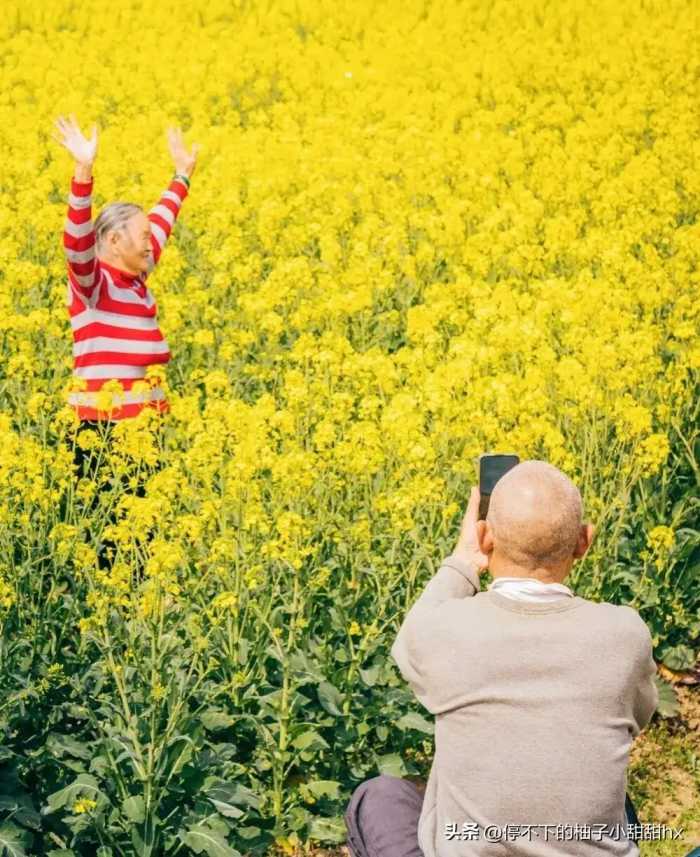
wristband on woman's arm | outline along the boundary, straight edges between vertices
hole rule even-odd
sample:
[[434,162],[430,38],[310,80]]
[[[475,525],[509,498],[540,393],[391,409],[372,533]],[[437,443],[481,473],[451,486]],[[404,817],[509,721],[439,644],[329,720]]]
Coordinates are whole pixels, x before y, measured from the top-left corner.
[[190,181],[188,177],[183,174],[177,173],[176,173],[174,177],[177,178],[181,179],[185,184],[188,189],[189,189],[190,185]]

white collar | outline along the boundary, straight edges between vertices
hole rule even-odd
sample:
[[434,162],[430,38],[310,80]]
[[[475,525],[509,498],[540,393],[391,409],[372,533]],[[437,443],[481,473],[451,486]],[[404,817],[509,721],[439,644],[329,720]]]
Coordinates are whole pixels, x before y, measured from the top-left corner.
[[496,590],[500,593],[516,600],[531,602],[541,602],[573,597],[573,593],[570,588],[560,583],[545,583],[534,578],[510,577],[498,577],[489,585],[488,590]]

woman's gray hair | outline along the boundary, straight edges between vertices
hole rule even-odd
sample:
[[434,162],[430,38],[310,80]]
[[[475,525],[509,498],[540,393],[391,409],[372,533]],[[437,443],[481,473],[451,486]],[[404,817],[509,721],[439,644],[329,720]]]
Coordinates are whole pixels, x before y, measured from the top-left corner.
[[110,231],[123,229],[127,222],[135,213],[143,211],[142,207],[134,203],[122,202],[117,201],[107,204],[100,212],[95,220],[94,227],[96,248],[99,250],[106,235]]

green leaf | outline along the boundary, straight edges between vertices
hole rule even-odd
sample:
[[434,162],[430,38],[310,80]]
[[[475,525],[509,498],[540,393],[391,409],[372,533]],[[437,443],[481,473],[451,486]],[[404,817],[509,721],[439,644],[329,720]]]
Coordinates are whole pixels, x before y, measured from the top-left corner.
[[62,820],[74,835],[74,838],[88,829],[92,827],[94,823],[89,813],[72,814],[64,816]]
[[60,758],[66,755],[72,756],[79,759],[86,760],[92,757],[92,751],[82,743],[76,740],[70,736],[58,733],[51,733],[46,740],[46,747],[51,753]]
[[292,831],[297,832],[301,830],[309,824],[311,817],[311,815],[305,808],[297,806],[292,808],[287,814],[285,822],[285,827]]
[[299,750],[316,750],[329,748],[328,744],[323,737],[313,730],[309,730],[302,733],[292,741],[292,746]]
[[200,715],[201,722],[208,731],[219,731],[231,727],[234,722],[234,718],[226,712],[213,709],[209,709]]
[[253,826],[245,826],[241,827],[236,827],[236,834],[240,837],[244,839],[251,839],[255,838],[261,834],[260,828]]
[[309,826],[309,838],[316,841],[340,844],[345,842],[347,837],[347,829],[344,820],[342,816],[327,818],[313,818]]
[[39,815],[34,808],[29,797],[25,794],[20,792],[16,797],[10,797],[6,795],[0,796],[0,811],[4,814],[11,814],[13,818],[23,826],[32,828],[36,830],[41,830],[41,820]]
[[694,667],[697,657],[692,648],[683,644],[681,644],[674,647],[666,649],[662,657],[663,664],[669,668],[678,671],[690,669]]
[[398,777],[404,776],[407,772],[402,757],[398,754],[388,754],[378,757],[377,764],[380,773]]
[[281,688],[268,693],[257,696],[259,704],[268,706],[273,709],[278,709],[281,702]]
[[323,681],[323,674],[321,669],[305,652],[297,651],[292,654],[289,659],[289,663],[292,668],[299,677],[308,679],[310,681]]
[[237,805],[248,807],[255,809],[259,808],[260,804],[260,798],[250,789],[240,784],[236,784],[233,789],[233,792],[231,796],[231,802]]
[[126,798],[122,804],[122,808],[128,819],[136,823],[142,823],[145,818],[145,805],[143,797],[139,795]]
[[[167,743],[165,753],[161,756],[161,760],[159,766],[160,770],[167,773],[169,778],[181,772],[189,763],[195,751],[195,744],[190,736],[179,734],[172,737]],[[193,728],[193,734],[201,732],[198,726]],[[183,773],[179,780],[182,782],[186,779]]]
[[426,734],[434,734],[434,724],[417,712],[408,712],[396,721],[396,726],[403,730],[411,729],[422,732]]
[[79,797],[86,796],[95,801],[101,793],[99,789],[97,780],[92,775],[86,774],[80,774],[73,783],[54,793],[48,796],[47,802],[48,812],[54,812],[59,809],[66,807],[72,808],[72,806]]
[[307,789],[310,791],[313,796],[317,798],[326,797],[333,799],[339,798],[340,783],[336,781],[316,780],[305,784]]
[[225,840],[232,828],[231,824],[224,819],[218,816],[211,816],[197,824],[205,824],[212,832],[217,834]]
[[654,607],[660,604],[658,588],[657,584],[653,581],[649,581],[647,591],[637,593],[641,603],[641,606],[646,607]]
[[342,716],[341,706],[343,701],[343,697],[336,687],[327,681],[323,681],[318,686],[318,696],[321,706],[330,714],[337,716]]
[[377,682],[381,668],[380,665],[375,665],[366,669],[360,669],[359,674],[364,684],[369,687],[373,687]]
[[224,838],[218,833],[207,826],[201,824],[190,828],[187,832],[180,832],[181,841],[190,848],[196,854],[205,854],[211,857],[241,857],[239,852],[230,847]]
[[[282,656],[275,646],[276,645],[271,644],[264,650],[266,655],[279,662],[282,662]],[[272,619],[271,622],[272,625]]]
[[138,826],[132,824],[130,831],[133,849],[133,853],[140,855],[144,853],[145,845]]
[[25,857],[26,853],[25,848],[27,844],[29,836],[29,832],[21,829],[9,822],[0,825],[0,857]]
[[664,718],[677,716],[680,708],[675,690],[672,685],[656,675],[654,678],[657,686],[659,697],[658,703],[656,711]]
[[207,798],[224,817],[237,818],[242,817],[243,811],[237,807],[247,807],[258,808],[260,803],[259,798],[249,789],[239,784],[233,784],[214,778],[210,778],[205,782],[204,791]]
[[225,782],[210,789],[206,793],[207,797],[219,813],[225,817],[232,818],[240,818],[244,814],[242,810],[235,805],[232,799],[234,789]]
[[248,660],[250,646],[250,642],[246,638],[241,637],[239,641],[238,646],[237,662],[242,666],[246,664]]

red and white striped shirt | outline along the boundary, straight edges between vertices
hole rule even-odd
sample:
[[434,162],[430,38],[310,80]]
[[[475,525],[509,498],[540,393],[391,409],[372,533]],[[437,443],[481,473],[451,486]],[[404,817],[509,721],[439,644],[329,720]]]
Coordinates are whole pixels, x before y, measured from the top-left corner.
[[[147,405],[162,411],[170,410],[162,388],[152,386],[146,393],[131,390],[135,382],[144,379],[148,365],[168,362],[171,356],[168,345],[158,326],[156,302],[145,280],[157,263],[188,191],[186,184],[180,178],[174,178],[157,203],[147,214],[152,229],[150,238],[152,254],[147,272],[134,275],[110,265],[96,256],[94,231],[91,211],[93,181],[79,182],[72,178],[63,240],[68,269],[67,303],[73,335],[74,375],[86,380],[85,391],[69,393],[68,402],[76,407],[78,419],[117,421],[135,416]],[[98,410],[97,393],[108,380],[119,380],[126,391],[115,398],[115,407],[110,411]]]

